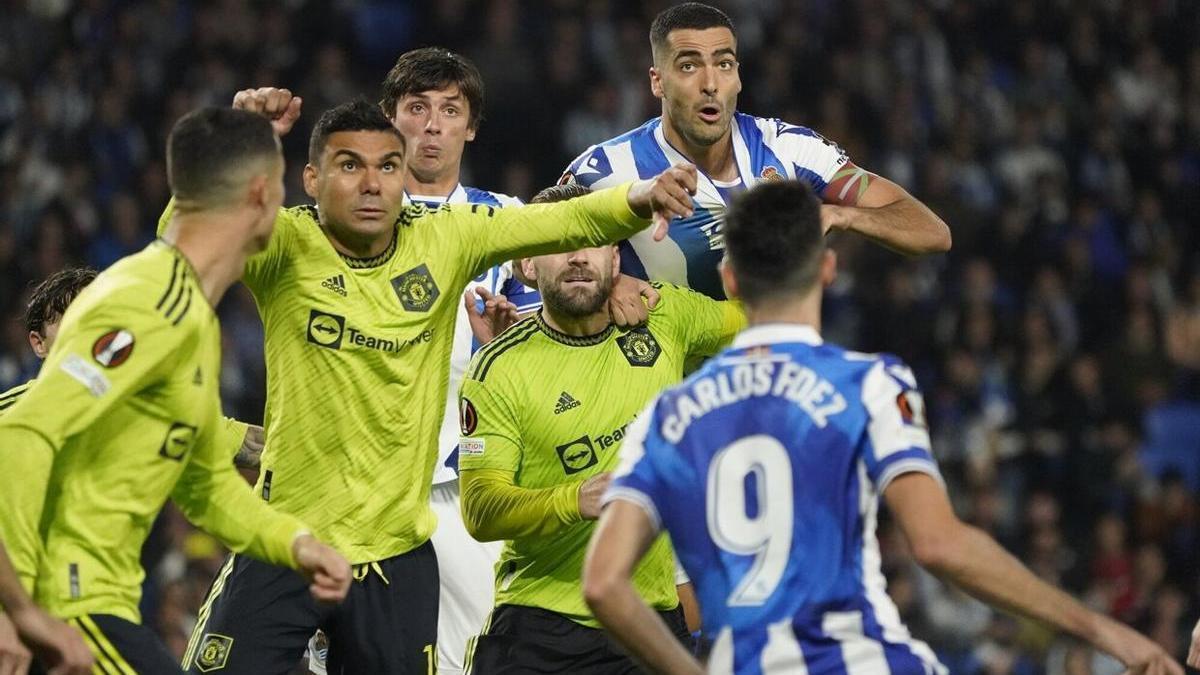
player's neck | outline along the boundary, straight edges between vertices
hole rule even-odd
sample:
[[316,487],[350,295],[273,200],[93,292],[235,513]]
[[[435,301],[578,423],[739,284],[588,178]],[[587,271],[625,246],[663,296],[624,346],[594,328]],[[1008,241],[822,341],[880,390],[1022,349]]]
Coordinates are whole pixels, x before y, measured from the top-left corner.
[[227,218],[215,217],[212,213],[185,215],[177,213],[162,235],[162,239],[176,248],[191,265],[196,274],[202,291],[211,306],[215,308],[229,287],[241,278],[248,255],[243,248],[229,248],[230,237],[221,234],[229,229]]
[[584,317],[574,317],[561,312],[557,312],[548,304],[543,304],[541,312],[542,318],[549,327],[559,332],[572,337],[586,337],[599,334],[607,328],[611,322],[606,303],[604,310]]
[[446,171],[444,175],[427,177],[423,178],[410,171],[406,177],[405,190],[409,195],[449,198],[457,188],[460,183],[459,170],[455,167],[454,171]]
[[748,325],[753,326],[764,324],[776,324],[780,323],[797,324],[810,326],[819,333],[821,329],[821,306],[822,292],[813,292],[802,298],[771,302],[760,302],[743,305]]
[[738,178],[738,171],[733,150],[732,135],[732,126],[719,141],[707,146],[692,144],[678,131],[668,117],[664,113],[663,120],[663,132],[668,143],[682,154],[707,176],[718,181],[729,181]]
[[326,223],[322,222],[321,226],[331,244],[338,253],[349,258],[364,259],[370,259],[382,255],[391,245],[393,240],[398,234],[394,227],[383,233],[358,235],[349,231],[337,232]]

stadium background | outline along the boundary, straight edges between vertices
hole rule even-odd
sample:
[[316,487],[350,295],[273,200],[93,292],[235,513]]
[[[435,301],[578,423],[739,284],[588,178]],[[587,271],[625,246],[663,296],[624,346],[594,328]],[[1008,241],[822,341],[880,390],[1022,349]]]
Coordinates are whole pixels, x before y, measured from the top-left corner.
[[[739,27],[743,85],[739,109],[813,127],[845,148],[857,163],[903,184],[949,222],[955,239],[951,254],[910,261],[848,236],[836,240],[843,271],[827,302],[827,337],[858,349],[896,352],[914,366],[925,390],[935,448],[960,514],[991,533],[1043,577],[1146,632],[1180,657],[1200,605],[1198,492],[1200,473],[1200,2],[1172,1],[744,0],[721,2]],[[483,70],[488,99],[480,137],[467,148],[464,182],[528,198],[587,146],[633,127],[659,111],[647,85],[649,21],[667,3],[602,1],[250,2],[7,0],[0,9],[0,385],[15,386],[38,371],[19,320],[29,285],[67,264],[106,265],[148,243],[168,194],[162,158],[166,130],[184,111],[201,104],[227,105],[239,87],[285,85],[304,97],[303,123],[287,138],[289,204],[305,201],[298,179],[310,124],[323,109],[359,93],[371,97],[397,54],[411,47],[440,44],[470,56]],[[932,643],[954,673],[1114,673],[1113,665],[1033,625],[1008,619],[944,586],[914,567],[897,532],[881,529],[893,597],[915,633]],[[169,509],[147,548],[146,619],[181,653],[200,600],[220,561],[220,548]],[[261,327],[248,294],[240,290],[223,304],[225,360],[222,387],[228,412],[251,422],[262,418]]]

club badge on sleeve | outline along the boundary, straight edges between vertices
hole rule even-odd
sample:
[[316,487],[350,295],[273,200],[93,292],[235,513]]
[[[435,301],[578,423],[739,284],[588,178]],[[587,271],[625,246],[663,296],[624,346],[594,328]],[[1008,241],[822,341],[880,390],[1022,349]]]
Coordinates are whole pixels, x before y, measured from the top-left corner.
[[135,339],[132,333],[124,329],[114,329],[100,336],[92,346],[92,355],[95,361],[106,368],[115,368],[124,363],[132,353],[135,343]]

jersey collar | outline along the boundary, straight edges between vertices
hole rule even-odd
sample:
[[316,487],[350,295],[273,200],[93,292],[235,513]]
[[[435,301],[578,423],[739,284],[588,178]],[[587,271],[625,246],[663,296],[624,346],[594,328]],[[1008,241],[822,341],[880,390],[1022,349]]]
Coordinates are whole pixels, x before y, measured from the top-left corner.
[[419,195],[411,194],[406,190],[404,193],[404,202],[408,204],[416,202],[421,203],[454,204],[465,204],[469,202],[469,197],[464,186],[459,182],[449,196]]
[[544,319],[540,310],[535,316],[537,324],[542,331],[554,341],[570,346],[584,347],[596,345],[602,343],[610,336],[614,329],[614,325],[610,323],[605,329],[598,333],[587,336],[571,336],[554,329]]
[[733,349],[772,344],[798,342],[811,345],[821,345],[823,341],[819,333],[811,325],[791,323],[769,323],[749,327],[737,335],[732,344]]

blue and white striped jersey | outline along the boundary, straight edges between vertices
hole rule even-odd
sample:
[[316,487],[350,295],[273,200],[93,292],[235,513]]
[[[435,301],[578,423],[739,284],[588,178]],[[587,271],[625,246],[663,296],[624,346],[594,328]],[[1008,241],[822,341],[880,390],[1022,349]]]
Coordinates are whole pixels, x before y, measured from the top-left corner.
[[942,480],[931,453],[920,392],[911,370],[894,356],[858,354],[824,343],[812,327],[790,324],[755,326],[743,332],[728,349],[680,384],[662,393],[631,427],[621,451],[622,461],[605,500],[624,499],[639,504],[659,527],[668,530],[678,558],[696,586],[706,630],[717,636],[709,664],[709,672],[745,675],[764,673],[863,675],[947,673],[929,647],[911,637],[886,592],[875,528],[879,499],[891,480],[908,471],[924,472]]
[[[694,289],[716,299],[725,299],[717,268],[725,250],[721,226],[731,196],[763,180],[796,179],[808,182],[818,196],[850,160],[844,151],[812,130],[776,120],[735,113],[732,125],[732,142],[740,179],[729,183],[718,182],[701,172],[692,217],[672,224],[667,239],[655,243],[650,228],[621,243],[621,272],[647,280],[668,282]],[[574,182],[597,189],[654,176],[675,164],[690,163],[664,136],[661,118],[654,118],[636,129],[589,148],[569,165],[559,182]]]
[[[455,324],[455,331],[451,357],[447,405],[439,437],[439,459],[433,475],[433,485],[457,479],[457,450],[460,433],[457,398],[459,388],[471,358],[480,345],[475,341],[469,325],[465,307],[460,306]],[[540,308],[541,300],[537,290],[526,286],[513,275],[512,263],[509,261],[493,267],[474,279],[462,292],[481,286],[487,288],[490,292],[504,294],[523,314]],[[424,204],[433,208],[442,204],[480,204],[501,208],[523,204],[517,198],[459,184],[448,198],[405,194],[404,202]]]

